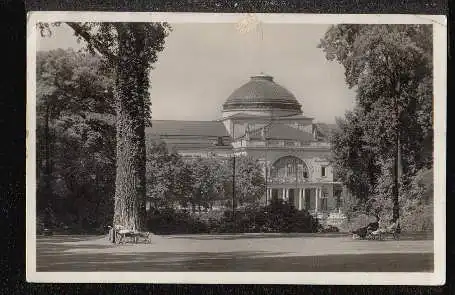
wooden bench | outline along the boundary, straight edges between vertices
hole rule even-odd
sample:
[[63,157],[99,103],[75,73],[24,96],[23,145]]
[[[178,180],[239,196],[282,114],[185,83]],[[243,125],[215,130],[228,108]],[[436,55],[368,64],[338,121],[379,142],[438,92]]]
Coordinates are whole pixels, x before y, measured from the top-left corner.
[[140,232],[135,231],[131,230],[123,229],[121,229],[117,231],[118,244],[119,243],[121,243],[125,240],[123,239],[129,238],[132,242],[136,243],[138,242],[138,238],[141,236]]
[[377,230],[370,233],[369,236],[370,239],[380,240],[384,240],[386,237],[391,235],[394,240],[398,240],[399,238],[399,228],[398,224],[394,223],[389,226],[389,227],[381,229],[377,229]]
[[122,227],[117,227],[115,231],[111,226],[108,226],[109,230],[109,241],[110,241],[114,243],[123,243],[126,239],[130,239],[130,241],[134,243],[138,243],[140,238],[142,238],[144,243],[150,243],[152,238],[153,234],[146,232],[142,232],[126,229]]

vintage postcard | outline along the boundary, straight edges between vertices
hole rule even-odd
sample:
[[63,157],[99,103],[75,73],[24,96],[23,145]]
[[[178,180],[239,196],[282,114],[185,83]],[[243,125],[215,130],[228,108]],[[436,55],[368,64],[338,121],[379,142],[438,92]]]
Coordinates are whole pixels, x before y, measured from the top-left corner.
[[445,283],[446,46],[446,16],[420,15],[209,14],[185,13],[29,12],[27,27],[27,191],[26,266],[28,282],[202,283],[440,285]]

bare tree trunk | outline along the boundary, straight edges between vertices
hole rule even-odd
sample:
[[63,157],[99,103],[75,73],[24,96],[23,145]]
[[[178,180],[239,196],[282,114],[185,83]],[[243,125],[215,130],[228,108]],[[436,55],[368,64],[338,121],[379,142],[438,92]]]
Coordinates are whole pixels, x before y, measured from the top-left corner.
[[140,32],[131,24],[118,23],[117,26],[119,50],[119,58],[117,63],[116,92],[115,96],[117,117],[116,127],[117,131],[117,152],[116,183],[114,213],[114,226],[121,226],[133,230],[144,231],[146,210],[145,202],[146,188],[145,174],[146,170],[145,125],[145,99],[148,99],[147,94],[147,64],[142,64],[141,59],[136,53],[141,51],[144,42],[140,38]]

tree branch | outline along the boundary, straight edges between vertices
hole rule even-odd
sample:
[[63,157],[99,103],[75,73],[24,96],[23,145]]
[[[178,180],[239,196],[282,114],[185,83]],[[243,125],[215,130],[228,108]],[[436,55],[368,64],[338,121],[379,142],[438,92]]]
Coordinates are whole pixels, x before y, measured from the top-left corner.
[[81,37],[89,44],[94,48],[102,55],[103,55],[109,60],[114,61],[118,57],[110,51],[107,47],[97,40],[85,29],[80,24],[72,22],[66,22],[66,23],[69,27],[73,29],[76,34],[76,35]]

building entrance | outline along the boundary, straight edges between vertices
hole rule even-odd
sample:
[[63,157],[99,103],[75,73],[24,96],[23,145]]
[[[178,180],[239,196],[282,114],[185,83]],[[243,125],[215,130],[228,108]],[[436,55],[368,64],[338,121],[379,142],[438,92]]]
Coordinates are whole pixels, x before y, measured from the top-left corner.
[[272,201],[277,201],[278,199],[278,190],[276,189],[272,189]]
[[288,203],[293,206],[295,206],[295,189],[289,189],[288,196]]
[[311,206],[311,200],[312,194],[311,196],[312,189],[310,188],[305,188],[305,203],[304,207],[306,210],[310,210],[312,209]]

